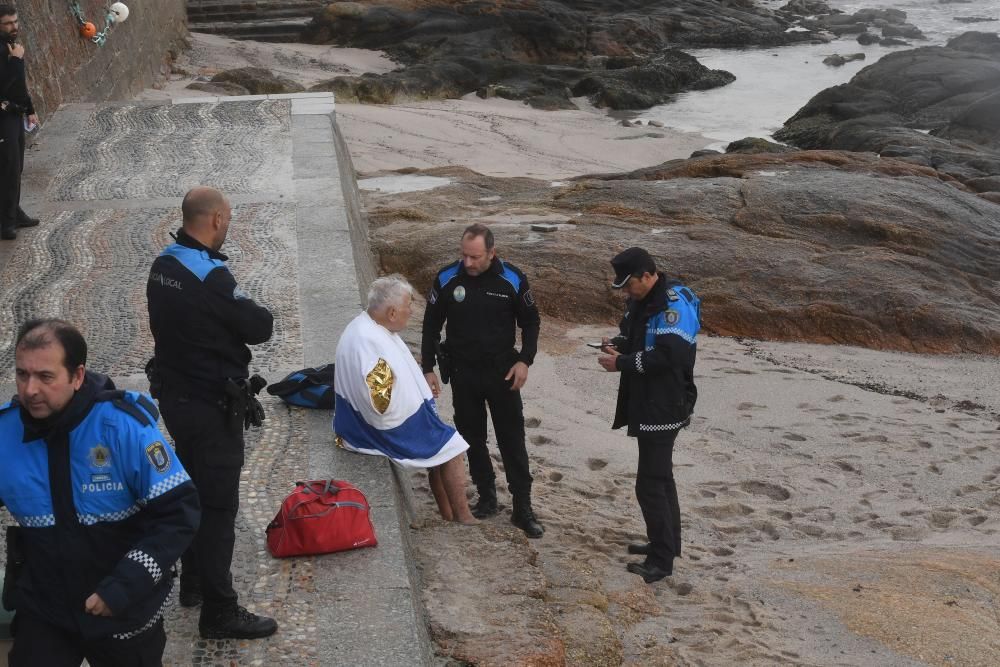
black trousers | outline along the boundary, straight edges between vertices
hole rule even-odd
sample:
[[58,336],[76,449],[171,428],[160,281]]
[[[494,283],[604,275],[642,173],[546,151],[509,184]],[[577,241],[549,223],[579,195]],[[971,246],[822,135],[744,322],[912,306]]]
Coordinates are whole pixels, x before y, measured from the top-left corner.
[[520,391],[510,391],[510,382],[503,379],[508,369],[458,367],[453,370],[451,379],[455,424],[458,431],[469,444],[468,459],[472,481],[478,487],[494,485],[496,476],[487,446],[487,405],[491,415],[498,446],[504,465],[509,490],[514,497],[530,497],[532,481],[526,448],[523,409]]
[[165,385],[159,395],[159,405],[166,426],[175,443],[177,455],[197,487],[201,508],[201,523],[190,548],[182,555],[180,581],[183,589],[200,589],[203,597],[202,618],[210,618],[237,605],[238,596],[232,585],[231,565],[235,542],[235,521],[239,507],[239,478],[244,459],[244,443],[242,427],[237,431],[231,430],[221,405]]
[[110,639],[84,640],[80,636],[48,623],[33,614],[17,611],[14,620],[14,644],[8,655],[8,664],[12,667],[79,667],[85,658],[92,667],[161,667],[166,638],[162,619],[150,629],[135,637],[124,640]]
[[17,226],[25,145],[25,136],[22,115],[0,111],[0,229],[13,229]]
[[635,491],[646,525],[648,539],[652,546],[652,552],[647,558],[647,563],[672,572],[673,559],[681,556],[681,528],[678,496],[672,469],[672,452],[678,431],[672,431],[638,438],[639,456]]

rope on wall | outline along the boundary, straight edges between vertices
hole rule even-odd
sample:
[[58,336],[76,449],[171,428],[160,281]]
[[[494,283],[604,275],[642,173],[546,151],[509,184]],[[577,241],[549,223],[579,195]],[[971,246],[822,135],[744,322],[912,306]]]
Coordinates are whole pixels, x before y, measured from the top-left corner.
[[99,46],[103,46],[106,42],[109,33],[116,24],[123,23],[129,17],[129,9],[123,2],[115,2],[105,9],[105,22],[103,30],[97,31],[95,24],[86,20],[77,0],[71,0],[69,9],[77,21],[79,31],[81,36],[88,39]]

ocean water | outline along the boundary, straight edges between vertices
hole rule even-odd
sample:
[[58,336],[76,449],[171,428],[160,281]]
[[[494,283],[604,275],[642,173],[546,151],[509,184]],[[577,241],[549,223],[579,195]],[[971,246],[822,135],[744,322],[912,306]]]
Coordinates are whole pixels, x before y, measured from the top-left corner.
[[[677,95],[673,102],[632,115],[639,119],[661,121],[668,127],[701,134],[712,142],[706,147],[722,150],[731,141],[750,136],[769,138],[814,95],[825,88],[847,82],[859,71],[888,53],[928,45],[942,45],[951,38],[971,30],[986,32],[1000,32],[1000,20],[970,24],[954,21],[955,17],[973,16],[1000,19],[1000,0],[976,0],[972,2],[942,4],[936,0],[883,1],[877,0],[828,0],[829,6],[850,13],[863,8],[895,8],[907,12],[907,21],[922,29],[927,40],[912,40],[909,47],[860,46],[854,34],[822,45],[799,45],[775,48],[745,49],[702,49],[688,51],[706,67],[731,71],[738,79],[725,87],[707,91],[694,91]],[[824,57],[837,53],[844,55],[864,52],[866,58],[837,68],[822,64]],[[787,0],[761,2],[769,8],[781,7]]]

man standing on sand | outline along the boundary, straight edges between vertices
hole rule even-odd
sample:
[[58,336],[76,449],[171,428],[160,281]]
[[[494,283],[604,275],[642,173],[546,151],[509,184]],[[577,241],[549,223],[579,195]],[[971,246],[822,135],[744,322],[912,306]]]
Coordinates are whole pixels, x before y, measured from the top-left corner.
[[[492,232],[485,225],[473,224],[464,231],[461,242],[462,259],[441,269],[435,278],[427,303],[423,324],[421,351],[422,370],[435,398],[440,393],[440,384],[434,370],[435,360],[451,374],[455,425],[469,445],[468,455],[471,477],[479,492],[479,501],[472,511],[475,518],[484,518],[498,513],[494,471],[486,444],[487,428],[486,409],[488,405],[514,506],[511,521],[530,538],[542,537],[544,529],[535,516],[531,503],[532,478],[525,443],[523,407],[519,390],[525,385],[537,348],[540,319],[527,279],[519,269],[497,258]],[[441,327],[446,324],[447,341],[439,347]],[[517,326],[521,329],[521,351],[515,349]]]
[[253,422],[250,413],[256,400],[247,393],[251,344],[265,343],[272,335],[273,319],[271,313],[239,288],[220,250],[227,236],[233,210],[225,196],[215,188],[195,187],[186,194],[181,205],[183,221],[175,239],[154,261],[146,285],[150,328],[155,342],[154,359],[149,371],[153,396],[158,398],[165,424],[175,441],[177,452],[197,487],[202,507],[202,522],[191,548],[182,556],[179,601],[183,607],[202,606],[198,628],[203,639],[260,638],[274,634],[278,626],[273,619],[254,614],[238,604],[238,596],[232,585],[231,565],[235,542],[235,522],[239,506],[239,479],[244,460],[244,425]]
[[25,126],[33,128],[39,123],[26,84],[26,75],[24,59],[25,47],[16,41],[20,33],[17,11],[12,5],[0,4],[0,240],[15,240],[18,227],[31,227],[39,224],[38,219],[29,217],[20,207],[20,194],[25,145]]
[[636,486],[636,495],[646,524],[648,543],[628,545],[628,553],[647,556],[644,561],[628,563],[627,569],[650,583],[671,575],[674,559],[681,556],[681,530],[679,504],[672,468],[672,450],[679,430],[688,425],[697,397],[693,374],[696,355],[696,336],[700,326],[700,301],[690,289],[658,272],[652,258],[644,249],[632,247],[610,260],[615,272],[613,288],[622,290],[626,297],[625,313],[620,325],[620,336],[613,341],[605,340],[598,362],[607,371],[621,373],[616,412],[612,429],[627,426],[627,434],[638,439],[639,453]]

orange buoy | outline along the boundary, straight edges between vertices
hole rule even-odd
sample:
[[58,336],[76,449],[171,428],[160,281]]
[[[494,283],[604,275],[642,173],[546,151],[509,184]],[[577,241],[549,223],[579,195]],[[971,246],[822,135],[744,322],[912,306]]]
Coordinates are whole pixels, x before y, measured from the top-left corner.
[[81,24],[79,29],[81,36],[88,39],[94,37],[97,33],[96,26],[90,22],[86,22]]

